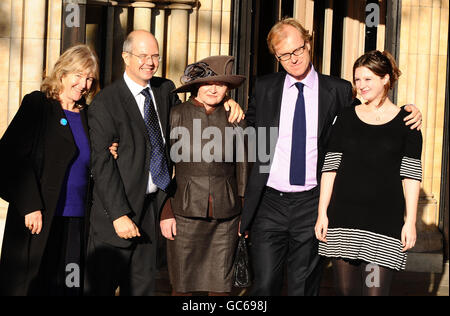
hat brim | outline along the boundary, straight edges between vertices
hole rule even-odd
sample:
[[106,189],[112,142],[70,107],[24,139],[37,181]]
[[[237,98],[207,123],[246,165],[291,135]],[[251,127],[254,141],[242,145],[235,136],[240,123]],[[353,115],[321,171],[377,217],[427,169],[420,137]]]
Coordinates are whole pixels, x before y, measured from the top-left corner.
[[211,76],[197,79],[187,83],[177,88],[172,91],[174,93],[180,93],[191,92],[200,84],[208,83],[213,82],[218,82],[227,84],[229,90],[234,89],[240,86],[246,79],[246,77],[241,75],[221,75],[217,76]]

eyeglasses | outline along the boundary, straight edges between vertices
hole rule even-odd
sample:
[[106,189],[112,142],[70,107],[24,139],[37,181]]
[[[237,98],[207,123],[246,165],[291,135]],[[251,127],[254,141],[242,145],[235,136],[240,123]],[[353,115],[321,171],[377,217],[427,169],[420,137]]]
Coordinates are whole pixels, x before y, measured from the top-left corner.
[[280,56],[276,56],[279,61],[287,61],[291,59],[292,57],[292,55],[297,56],[297,57],[303,55],[305,49],[306,43],[306,41],[302,46],[293,51],[294,52],[284,54]]
[[157,62],[161,61],[161,56],[157,54],[153,55],[136,55],[130,52],[126,52],[138,58],[139,63],[143,64],[144,62],[147,63],[151,61],[156,62]]

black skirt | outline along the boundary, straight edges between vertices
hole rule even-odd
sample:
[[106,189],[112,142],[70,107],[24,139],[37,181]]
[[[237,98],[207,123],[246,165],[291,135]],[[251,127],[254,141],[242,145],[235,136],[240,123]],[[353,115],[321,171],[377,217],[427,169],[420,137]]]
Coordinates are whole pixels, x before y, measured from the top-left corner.
[[40,268],[38,278],[40,293],[36,293],[37,295],[54,296],[81,296],[83,293],[83,280],[85,245],[84,238],[84,218],[80,217],[65,217],[55,216],[53,221],[48,240]]

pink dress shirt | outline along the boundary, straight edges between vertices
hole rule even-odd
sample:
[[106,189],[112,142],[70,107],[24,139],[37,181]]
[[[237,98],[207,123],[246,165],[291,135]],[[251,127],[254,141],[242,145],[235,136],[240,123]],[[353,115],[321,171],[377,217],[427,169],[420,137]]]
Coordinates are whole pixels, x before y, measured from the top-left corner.
[[298,95],[298,90],[294,84],[298,81],[287,73],[283,90],[280,114],[279,135],[277,142],[268,180],[266,185],[282,192],[296,192],[307,191],[317,186],[317,180],[316,175],[318,151],[317,146],[318,120],[318,103],[319,97],[318,92],[319,86],[318,75],[313,66],[306,78],[301,81],[304,85],[304,93],[306,117],[306,131],[307,135],[306,146],[306,173],[305,186],[291,185],[289,181],[290,161],[292,138],[292,127],[296,103]]

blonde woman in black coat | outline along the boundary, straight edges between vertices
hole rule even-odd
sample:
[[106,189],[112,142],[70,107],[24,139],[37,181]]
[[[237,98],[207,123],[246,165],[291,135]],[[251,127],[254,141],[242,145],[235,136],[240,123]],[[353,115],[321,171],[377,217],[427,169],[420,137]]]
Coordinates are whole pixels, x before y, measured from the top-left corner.
[[92,97],[98,90],[99,67],[95,53],[87,45],[77,45],[67,50],[58,60],[49,76],[44,80],[40,91],[35,91],[25,96],[17,113],[0,141],[0,196],[9,202],[0,265],[0,295],[80,295],[82,291],[82,279],[85,220],[85,208],[87,204],[89,183],[90,151],[86,115],[86,100]]

